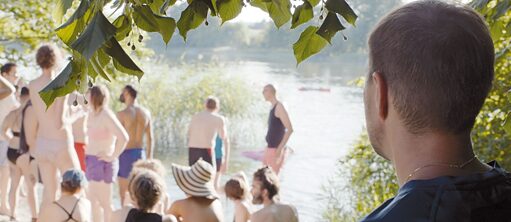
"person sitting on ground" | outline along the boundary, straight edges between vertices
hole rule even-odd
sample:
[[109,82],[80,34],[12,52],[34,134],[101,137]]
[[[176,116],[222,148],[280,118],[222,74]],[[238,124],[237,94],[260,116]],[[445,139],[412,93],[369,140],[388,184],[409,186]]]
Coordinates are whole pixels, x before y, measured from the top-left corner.
[[200,159],[190,167],[172,164],[173,175],[176,182],[179,187],[187,196],[187,198],[175,201],[172,205],[168,213],[174,215],[182,222],[220,222],[224,220],[222,206],[214,187],[213,180],[215,170],[211,164],[201,159]]
[[9,138],[9,147],[7,151],[7,157],[10,163],[10,169],[11,183],[9,196],[10,214],[11,220],[15,220],[16,214],[18,195],[18,191],[22,175],[24,178],[28,188],[28,194],[27,198],[33,218],[37,218],[38,211],[37,206],[37,201],[35,193],[35,181],[32,180],[30,164],[30,156],[23,125],[26,109],[30,106],[29,101],[29,91],[27,87],[22,87],[20,97],[21,106],[8,114],[3,123],[1,132],[5,138]]
[[[370,141],[376,153],[389,160],[394,167],[400,188],[396,196],[385,202],[361,221],[511,221],[511,174],[502,169],[495,161],[486,164],[480,161],[474,153],[471,138],[471,130],[492,86],[495,55],[493,42],[489,31],[483,18],[472,9],[466,6],[450,4],[440,1],[417,1],[406,5],[392,12],[382,19],[369,37],[369,70],[364,92],[364,102],[367,129]],[[493,139],[491,135],[487,135],[488,139]]]
[[253,196],[252,204],[263,204],[264,206],[262,209],[252,214],[250,220],[252,222],[298,222],[298,213],[294,206],[280,203],[278,203],[278,196],[280,188],[278,177],[269,166],[264,166],[256,171],[253,176],[252,187],[251,192]]
[[91,203],[85,197],[84,199],[82,190],[86,188],[87,181],[83,172],[78,169],[70,169],[63,174],[62,178],[61,187],[62,193],[60,199],[56,201],[52,204],[43,206],[39,219],[39,222],[53,222],[57,221],[74,222],[91,222]]
[[[166,186],[165,182],[162,178],[166,178],[166,171],[163,165],[160,160],[156,159],[147,159],[141,160],[136,161],[133,165],[133,169],[128,178],[128,181],[130,181],[140,172],[144,170],[148,170],[156,173],[162,180],[163,185]],[[162,198],[153,209],[158,213],[163,214],[169,210],[171,205],[170,198],[167,193],[163,193]],[[130,197],[129,191],[127,191],[125,195],[125,200],[123,204],[125,206],[134,205],[135,203]]]
[[130,197],[134,202],[134,206],[126,206],[114,213],[112,217],[113,222],[168,222],[177,222],[177,219],[171,215],[162,216],[157,206],[165,194],[166,187],[165,186],[162,178],[153,171],[145,169],[137,169],[132,171],[133,178],[130,178],[128,185]]
[[234,222],[246,222],[250,220],[251,210],[251,206],[249,202],[251,198],[250,194],[249,189],[248,181],[245,174],[241,172],[226,182],[224,189],[227,199],[228,198],[234,202]]

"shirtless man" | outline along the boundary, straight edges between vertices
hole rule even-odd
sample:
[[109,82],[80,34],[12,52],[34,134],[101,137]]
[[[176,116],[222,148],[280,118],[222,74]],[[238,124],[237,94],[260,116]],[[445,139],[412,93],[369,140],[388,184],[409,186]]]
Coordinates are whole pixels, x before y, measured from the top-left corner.
[[[121,203],[124,203],[124,198],[128,188],[128,179],[133,167],[133,163],[140,159],[149,158],[149,159],[153,157],[153,145],[151,116],[149,111],[145,108],[138,105],[136,101],[137,96],[137,92],[132,85],[126,85],[123,90],[120,96],[120,102],[125,103],[126,107],[125,109],[117,113],[117,117],[128,133],[129,137],[128,143],[124,151],[119,157],[119,174],[118,172],[119,190],[121,199]],[[145,153],[143,147],[143,146],[144,136],[146,146]]]
[[[16,91],[15,87],[4,77],[7,73],[11,73],[15,68],[15,64],[14,66],[7,64],[1,67],[0,84],[0,126],[5,118],[12,110],[17,109],[18,103],[15,98],[14,94]],[[0,134],[0,202],[0,213],[8,215],[10,211],[8,205],[8,196],[9,174],[9,167],[7,159],[8,140],[4,136]]]
[[264,99],[272,104],[272,108],[269,115],[268,122],[268,129],[266,137],[267,147],[264,153],[263,164],[271,167],[276,174],[278,175],[282,166],[284,162],[286,150],[286,145],[290,137],[293,132],[293,128],[288,114],[281,102],[277,100],[276,94],[276,90],[274,86],[269,84],[264,87],[263,93]]
[[271,169],[270,167],[264,167],[259,169],[254,173],[251,192],[253,196],[252,204],[263,204],[264,206],[262,209],[252,214],[250,220],[252,222],[298,222],[298,214],[294,206],[280,203],[278,203],[278,196],[280,187],[278,177]]
[[49,204],[56,200],[59,179],[58,176],[58,169],[62,173],[71,168],[80,169],[79,161],[73,146],[73,140],[71,126],[67,118],[68,107],[67,102],[67,96],[57,98],[51,106],[47,107],[37,92],[41,91],[55,76],[55,70],[59,53],[60,50],[50,45],[43,45],[38,50],[36,54],[36,61],[42,70],[42,74],[37,78],[29,83],[30,97],[38,122],[39,127],[37,133],[33,155],[37,160],[39,164],[42,180],[44,184],[44,188],[42,202],[42,206]]
[[215,142],[217,135],[221,138],[226,152],[221,168],[222,173],[226,171],[228,166],[230,149],[225,122],[225,118],[217,113],[220,107],[219,100],[215,97],[208,97],[205,104],[206,110],[200,112],[193,116],[188,131],[189,159],[189,165],[192,165],[201,158],[212,165],[216,167],[216,158],[212,155],[214,154]]

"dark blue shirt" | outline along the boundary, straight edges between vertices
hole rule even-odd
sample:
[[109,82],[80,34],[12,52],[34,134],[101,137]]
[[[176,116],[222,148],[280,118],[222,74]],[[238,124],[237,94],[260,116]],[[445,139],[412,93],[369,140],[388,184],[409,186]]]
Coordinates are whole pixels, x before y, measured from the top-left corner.
[[427,222],[440,221],[479,221],[511,221],[511,174],[502,169],[494,160],[488,164],[493,168],[488,172],[456,177],[449,176],[445,176],[427,180],[413,180],[407,183],[399,189],[398,194],[393,198],[388,200],[361,221],[363,222],[376,221],[390,221],[394,222],[407,221]]

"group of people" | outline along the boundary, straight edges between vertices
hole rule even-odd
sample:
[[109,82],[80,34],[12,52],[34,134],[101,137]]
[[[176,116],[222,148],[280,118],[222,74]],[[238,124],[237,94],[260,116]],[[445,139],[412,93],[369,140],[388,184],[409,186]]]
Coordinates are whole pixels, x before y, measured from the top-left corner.
[[[137,91],[131,86],[125,87],[120,98],[128,107],[116,115],[108,107],[108,90],[103,86],[93,86],[87,94],[87,99],[74,106],[69,105],[66,97],[59,98],[47,108],[37,93],[54,77],[57,49],[46,45],[37,50],[36,60],[43,74],[23,88],[17,81],[15,64],[6,64],[1,68],[0,87],[0,119],[3,123],[0,137],[0,212],[14,218],[20,178],[23,175],[33,219],[39,216],[39,221],[92,221],[106,221],[188,221],[215,222],[224,220],[219,193],[224,193],[234,204],[234,222],[288,222],[299,221],[295,207],[279,202],[280,188],[278,174],[286,158],[287,142],[294,131],[284,105],[277,100],[275,87],[267,85],[263,92],[265,99],[273,104],[268,121],[267,147],[263,158],[264,166],[253,174],[251,185],[244,173],[236,174],[221,187],[218,177],[228,168],[230,150],[225,118],[219,114],[219,100],[211,96],[205,103],[205,110],[192,117],[188,132],[189,166],[172,164],[172,173],[176,183],[186,195],[184,199],[172,201],[166,190],[165,169],[157,159],[152,159],[152,142],[151,119],[148,111],[136,104]],[[467,7],[433,0],[424,0],[407,4],[393,11],[380,21],[369,37],[369,70],[364,91],[364,101],[367,131],[374,150],[393,164],[400,189],[395,197],[387,201],[361,221],[508,221],[511,210],[511,175],[495,162],[483,163],[474,154],[471,139],[471,130],[491,87],[494,76],[495,51],[490,33],[483,19],[473,10]],[[111,202],[113,182],[118,178],[122,208],[113,210]],[[40,181],[44,187],[42,205],[39,213],[34,187]],[[251,204],[263,204],[262,208],[254,212]],[[9,177],[11,190],[7,192]]]
[[[268,145],[263,162],[270,167],[260,169],[254,176],[252,195],[249,194],[248,180],[243,172],[229,180],[225,186],[220,185],[220,177],[228,168],[230,149],[225,118],[219,114],[220,101],[215,97],[208,97],[205,102],[205,110],[193,116],[188,128],[189,166],[172,165],[172,170],[176,183],[189,198],[172,202],[166,191],[164,166],[153,157],[153,135],[150,111],[137,104],[137,91],[132,85],[125,85],[118,100],[127,106],[115,114],[109,107],[110,91],[103,85],[94,85],[82,96],[75,92],[70,95],[58,98],[48,107],[38,94],[55,76],[61,51],[53,45],[43,45],[37,50],[36,61],[42,72],[40,76],[26,84],[18,76],[16,63],[7,63],[2,66],[0,79],[1,107],[0,155],[1,161],[0,212],[15,221],[19,192],[25,190],[33,221],[55,221],[57,217],[63,220],[88,221],[224,221],[219,193],[224,193],[236,203],[235,221],[267,221],[265,217],[274,214],[274,210],[253,212],[250,201],[267,206],[278,201],[278,173],[283,163],[287,140],[292,132],[290,120],[282,104],[277,101],[275,87],[268,85],[264,88],[264,96],[273,106],[269,116]],[[281,209],[276,214],[294,221],[298,220],[296,211],[293,207],[282,204],[273,204],[272,209]],[[117,181],[122,209],[114,209],[112,201],[114,185]],[[40,207],[36,190],[37,183],[43,184],[43,193]]]

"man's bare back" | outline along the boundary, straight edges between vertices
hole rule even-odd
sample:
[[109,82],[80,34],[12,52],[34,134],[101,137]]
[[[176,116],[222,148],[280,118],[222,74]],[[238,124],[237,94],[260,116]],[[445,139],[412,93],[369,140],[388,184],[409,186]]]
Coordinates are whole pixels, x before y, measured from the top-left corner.
[[275,203],[258,211],[253,214],[252,213],[251,220],[253,222],[298,222],[298,215],[296,210],[293,206],[284,204]]
[[[142,107],[138,106],[128,106],[123,110],[118,112],[117,115],[121,123],[124,127],[128,133],[130,139],[126,147],[126,149],[140,148],[144,147],[143,140],[146,134],[150,129],[150,115],[148,110]],[[152,147],[146,147],[148,149]]]

